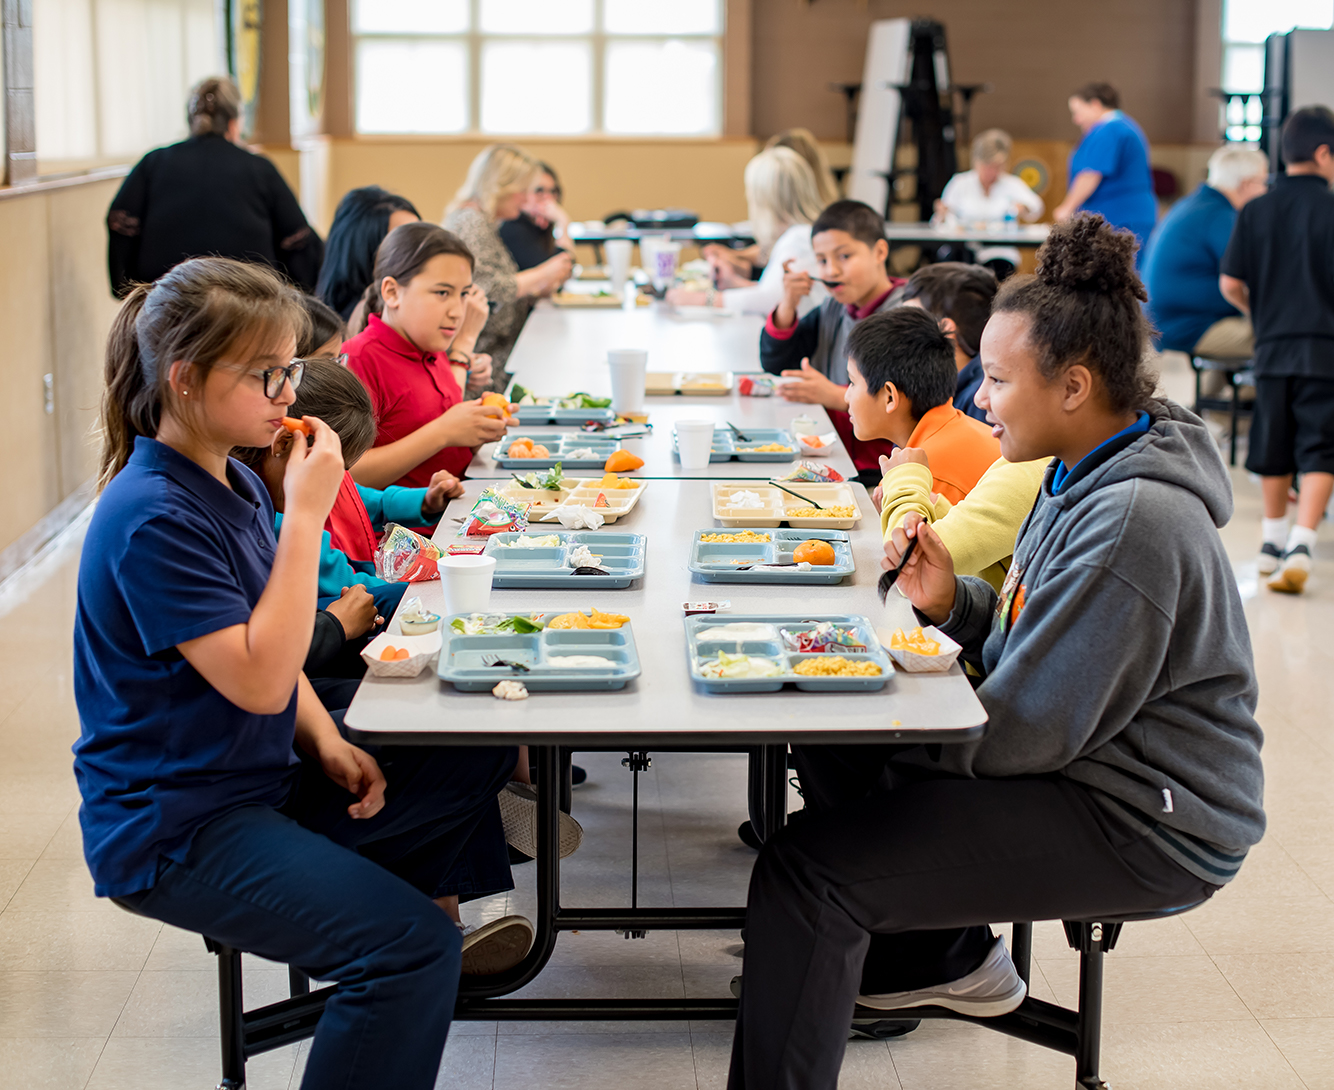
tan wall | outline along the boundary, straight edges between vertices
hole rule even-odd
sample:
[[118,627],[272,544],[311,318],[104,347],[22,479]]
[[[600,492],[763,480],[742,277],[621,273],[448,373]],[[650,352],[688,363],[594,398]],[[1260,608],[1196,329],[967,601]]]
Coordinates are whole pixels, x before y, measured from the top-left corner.
[[[7,257],[0,271],[0,326],[7,330],[6,350],[0,358],[0,464],[7,467],[0,486],[0,549],[12,543],[95,473],[96,451],[90,434],[96,419],[105,335],[117,307],[109,292],[105,262],[105,212],[119,183],[118,179],[44,191],[0,200],[0,249]],[[54,415],[45,413],[43,375],[54,375]]]
[[[747,217],[741,172],[757,146],[751,139],[671,140],[524,140],[522,146],[534,156],[550,162],[559,172],[568,210],[575,219],[598,219],[613,211],[674,206],[692,209],[705,219],[732,222]],[[325,231],[338,198],[349,189],[370,184],[379,184],[411,199],[425,218],[439,220],[465,176],[471,160],[489,141],[365,137],[332,141],[327,189],[317,216],[319,229]]]
[[1196,0],[1118,0],[1114,3],[1072,5],[1064,0],[936,0],[928,6],[906,0],[821,0],[816,4],[787,0],[753,0],[752,110],[755,134],[764,137],[789,126],[807,126],[822,139],[841,140],[846,136],[844,99],[829,83],[861,81],[868,26],[880,18],[931,16],[945,25],[955,83],[992,83],[993,90],[974,98],[973,132],[995,125],[1008,130],[1016,139],[1059,140],[1075,137],[1065,103],[1071,91],[1088,80],[1106,80],[1122,90],[1125,106],[1154,142],[1187,143],[1195,138]]

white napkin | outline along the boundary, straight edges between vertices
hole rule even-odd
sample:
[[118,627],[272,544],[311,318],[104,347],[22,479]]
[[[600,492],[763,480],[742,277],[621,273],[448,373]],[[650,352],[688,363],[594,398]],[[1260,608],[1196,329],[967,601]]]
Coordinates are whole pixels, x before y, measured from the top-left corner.
[[563,526],[568,529],[584,529],[595,530],[601,528],[605,521],[604,516],[599,512],[591,508],[574,506],[576,507],[558,507],[552,514],[557,517]]

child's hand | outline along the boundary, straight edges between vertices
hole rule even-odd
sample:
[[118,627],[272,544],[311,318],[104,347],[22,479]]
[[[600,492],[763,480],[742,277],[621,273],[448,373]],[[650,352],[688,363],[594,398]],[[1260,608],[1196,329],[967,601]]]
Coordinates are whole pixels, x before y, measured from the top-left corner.
[[307,514],[316,516],[321,523],[326,519],[336,498],[345,470],[339,435],[324,422],[314,417],[306,416],[302,418],[312,429],[313,442],[308,446],[304,437],[296,436],[287,461],[283,482],[286,515]]
[[473,342],[484,327],[489,316],[489,305],[486,293],[479,285],[474,284],[469,290],[465,300],[464,318],[454,339],[465,338]]
[[503,410],[498,406],[485,406],[478,400],[468,400],[452,406],[438,420],[442,428],[444,441],[441,446],[475,447],[498,439],[505,434],[506,427]]
[[447,471],[442,470],[436,472],[431,478],[421,508],[423,516],[436,514],[444,510],[447,500],[461,496],[464,492],[464,485],[459,479]]
[[795,310],[801,299],[809,295],[812,290],[814,282],[809,273],[791,269],[796,259],[790,258],[784,261],[782,266],[784,273],[782,284],[784,295],[784,302]]
[[801,370],[786,370],[781,372],[781,377],[794,380],[777,385],[778,392],[785,400],[820,405],[826,408],[846,409],[844,393],[845,387],[835,384],[824,375],[810,366],[809,358],[803,358]]
[[333,782],[358,797],[359,801],[348,806],[348,815],[354,819],[368,819],[383,809],[386,784],[384,775],[374,758],[363,750],[347,742],[335,734],[320,745],[317,754],[324,772]]
[[325,611],[337,618],[343,629],[346,639],[350,640],[363,635],[374,627],[383,623],[374,599],[364,585],[358,584],[342,588],[339,599],[328,606]]
[[493,364],[492,357],[485,353],[477,353],[472,356],[471,368],[468,373],[467,380],[467,392],[484,391],[489,388],[493,372]]
[[895,529],[884,543],[885,558],[880,562],[883,570],[893,570],[898,567],[911,539],[915,537],[918,543],[899,576],[895,585],[908,600],[934,624],[943,623],[953,610],[955,595],[955,580],[952,556],[932,527],[914,512],[905,518],[903,526]]
[[879,462],[882,475],[899,466],[910,463],[923,465],[929,469],[929,459],[926,451],[920,448],[905,448],[901,447],[895,449],[890,456],[880,455]]

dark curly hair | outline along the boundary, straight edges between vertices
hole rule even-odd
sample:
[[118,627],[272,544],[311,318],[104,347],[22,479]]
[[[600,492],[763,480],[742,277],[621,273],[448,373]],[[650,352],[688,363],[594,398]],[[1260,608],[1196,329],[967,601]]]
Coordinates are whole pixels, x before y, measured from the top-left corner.
[[1011,312],[1027,315],[1030,320],[1029,338],[1035,349],[1041,374],[1053,380],[1072,364],[1083,363],[1100,379],[1114,412],[1143,409],[1153,394],[1157,379],[1146,362],[1151,327],[1141,306],[1148,295],[1135,269],[1136,239],[1132,232],[1112,228],[1101,215],[1083,213],[1053,228],[1037,255],[1036,275],[1013,277],[1001,285],[993,306],[993,314]]

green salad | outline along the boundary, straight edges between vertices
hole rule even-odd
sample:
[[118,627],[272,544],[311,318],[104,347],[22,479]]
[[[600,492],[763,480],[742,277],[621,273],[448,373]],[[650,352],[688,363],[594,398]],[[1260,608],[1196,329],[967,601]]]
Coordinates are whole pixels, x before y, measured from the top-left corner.
[[516,382],[511,388],[509,396],[511,403],[521,405],[538,405],[561,409],[597,409],[611,407],[611,397],[601,398],[595,397],[583,392],[574,392],[559,398],[539,397]]
[[469,635],[518,633],[523,634],[541,632],[545,627],[545,615],[536,613],[527,616],[519,615],[511,616],[498,613],[474,613],[467,617],[456,617],[450,623],[450,628],[461,634]]
[[562,463],[557,461],[552,468],[542,475],[532,471],[524,475],[512,474],[512,476],[519,486],[527,489],[558,490],[563,487]]

